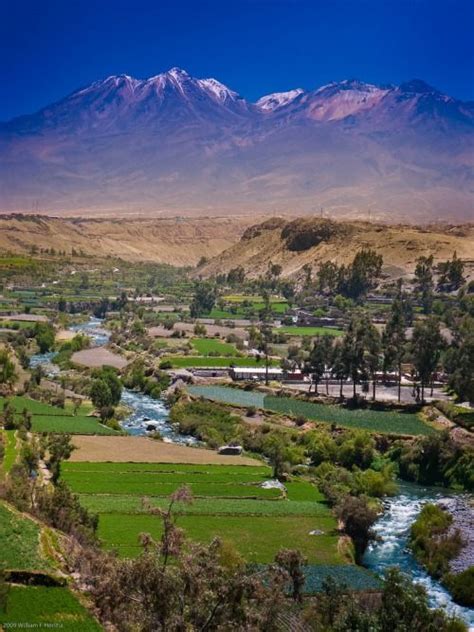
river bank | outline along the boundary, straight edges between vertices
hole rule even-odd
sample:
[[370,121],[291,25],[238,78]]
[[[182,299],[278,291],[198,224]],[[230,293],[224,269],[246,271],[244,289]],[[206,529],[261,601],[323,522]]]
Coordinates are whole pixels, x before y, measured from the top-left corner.
[[397,566],[415,582],[421,584],[427,590],[431,607],[441,608],[452,615],[460,617],[470,628],[474,628],[474,610],[457,605],[452,599],[449,593],[437,580],[433,579],[415,559],[408,547],[408,542],[411,526],[425,503],[442,503],[462,501],[468,503],[469,495],[459,493],[449,490],[418,485],[413,483],[401,482],[399,492],[395,497],[387,498],[384,502],[384,512],[374,526],[374,530],[377,536],[377,540],[369,545],[364,558],[364,565],[380,575],[392,566]]

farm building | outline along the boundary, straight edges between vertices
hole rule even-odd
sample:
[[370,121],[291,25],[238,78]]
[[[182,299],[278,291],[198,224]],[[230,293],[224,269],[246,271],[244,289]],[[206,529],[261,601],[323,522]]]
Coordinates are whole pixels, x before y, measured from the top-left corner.
[[[231,369],[231,377],[235,380],[265,380],[266,374],[266,369],[263,367],[259,368],[253,367],[235,367]],[[282,369],[277,367],[268,367],[268,378],[272,380],[282,380],[284,373]]]

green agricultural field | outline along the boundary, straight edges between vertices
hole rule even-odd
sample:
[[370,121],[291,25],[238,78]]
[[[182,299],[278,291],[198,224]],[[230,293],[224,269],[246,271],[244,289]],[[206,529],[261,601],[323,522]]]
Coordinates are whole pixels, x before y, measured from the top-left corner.
[[[248,562],[270,563],[279,550],[290,546],[300,550],[311,563],[338,564],[344,561],[337,550],[336,520],[328,512],[326,515],[308,516],[253,516],[249,518],[242,516],[209,516],[185,515],[177,517],[177,525],[182,528],[191,539],[207,543],[215,537],[232,542]],[[100,514],[98,534],[108,548],[116,549],[121,556],[137,556],[141,549],[137,538],[140,533],[149,533],[157,539],[162,535],[161,521],[156,515],[122,514],[119,519],[115,513],[109,514]],[[311,531],[323,532],[318,535],[310,535]]]
[[411,413],[384,411],[379,411],[368,409],[349,409],[335,406],[313,403],[286,397],[278,397],[266,396],[264,402],[265,409],[292,415],[305,417],[311,420],[335,424],[344,427],[362,429],[374,432],[383,433],[409,435],[428,435],[436,431],[423,422],[418,415]]
[[265,394],[253,391],[247,391],[240,389],[222,386],[190,386],[187,389],[190,394],[208,399],[213,401],[248,407],[253,406],[257,408],[263,408],[264,404]]
[[27,329],[31,329],[35,327],[35,322],[29,321],[2,320],[0,320],[0,327],[16,330]]
[[280,397],[264,396],[260,393],[247,391],[223,386],[192,386],[187,388],[192,395],[203,397],[210,400],[243,407],[252,406],[289,415],[302,416],[315,421],[330,423],[345,427],[366,430],[379,433],[410,435],[428,435],[436,431],[425,423],[417,414],[391,411],[379,411],[368,409],[350,409],[335,405],[329,405],[314,403],[287,397]]
[[116,435],[120,433],[99,423],[97,419],[93,417],[89,417],[49,415],[34,415],[32,419],[32,428],[33,432],[46,432],[59,433],[109,435]]
[[345,333],[341,330],[327,327],[306,327],[288,326],[284,326],[274,330],[275,333],[282,333],[286,334],[290,336],[312,336],[312,337],[324,335],[335,336],[333,337],[341,336]]
[[[174,506],[174,513],[181,515],[226,515],[233,516],[237,515],[250,516],[262,515],[267,516],[306,516],[327,515],[328,511],[327,505],[323,502],[307,501],[279,500],[210,498],[195,498],[192,504],[178,503]],[[140,514],[149,513],[148,506],[164,508],[168,508],[169,498],[148,497],[145,505],[141,496],[132,495],[88,494],[79,494],[80,504],[96,513]],[[323,498],[316,488],[314,495]]]
[[217,355],[222,356],[234,356],[238,352],[233,344],[232,344],[213,339],[199,338],[192,339],[192,345],[201,356]]
[[0,622],[6,630],[14,628],[35,628],[39,629],[50,628],[68,632],[99,632],[103,629],[93,617],[67,588],[59,587],[29,586],[12,586],[9,590],[5,609],[0,609]]
[[195,465],[107,463],[79,463],[64,463],[62,476],[74,492],[84,494],[102,494],[146,497],[168,497],[181,486],[188,485],[195,497],[276,499],[282,496],[281,491],[277,489],[263,489],[260,484],[271,476],[270,468],[264,466],[260,467]]
[[302,502],[325,503],[325,496],[312,484],[306,481],[294,480],[286,483],[285,485],[287,492],[288,499],[291,501],[298,501],[293,504],[295,504]]
[[[235,366],[240,367],[264,367],[264,362],[253,357],[212,357],[190,356],[164,356],[161,360],[171,362],[172,366],[177,368],[198,367],[218,368]],[[278,362],[272,359],[271,366],[277,366]]]
[[[265,480],[271,477],[272,471],[270,467],[266,465],[235,465],[180,463],[110,462],[65,461],[62,466],[62,471],[67,472],[87,472],[91,473],[100,472],[112,473],[134,472],[183,473],[183,472],[196,473],[212,476],[213,480],[218,477],[223,476],[230,477],[241,480],[246,477],[256,477],[262,480]],[[252,480],[248,478],[245,480]]]
[[213,308],[212,310],[204,315],[205,317],[210,319],[225,320],[232,320],[244,317],[242,310],[238,309],[234,312],[226,310],[221,310],[217,308]]
[[254,483],[236,483],[193,482],[187,483],[184,477],[174,482],[150,481],[142,473],[137,473],[134,479],[124,475],[117,476],[99,475],[92,477],[73,475],[65,472],[63,477],[75,493],[104,494],[123,494],[143,496],[155,496],[168,497],[180,487],[187,484],[195,497],[250,498],[262,498],[266,499],[279,498],[282,493],[277,489],[265,489]]
[[0,408],[2,410],[7,400],[13,407],[16,412],[20,413],[25,409],[32,413],[34,415],[64,415],[65,413],[64,409],[57,407],[22,396],[17,396],[9,398],[0,398]]
[[9,509],[6,504],[0,503],[0,563],[5,569],[12,570],[33,570],[40,571],[51,570],[51,566],[47,560],[43,557],[40,551],[40,529],[35,522],[14,511]]
[[[175,464],[67,462],[63,466],[62,477],[79,496],[82,505],[99,514],[99,535],[107,548],[116,548],[122,556],[137,555],[140,551],[138,537],[141,532],[149,532],[158,538],[161,532],[161,523],[158,517],[149,514],[149,506],[165,508],[169,505],[169,494],[184,484],[189,486],[195,497],[192,504],[176,503],[175,510],[179,525],[185,529],[191,539],[208,542],[215,536],[233,541],[248,561],[265,563],[271,561],[280,548],[287,546],[289,539],[316,563],[342,563],[337,547],[337,537],[334,520],[322,494],[309,482],[295,479],[286,484],[287,493],[277,489],[263,489],[260,484],[272,476],[269,466],[247,467],[243,466]],[[310,535],[310,531],[322,531],[320,535]]]

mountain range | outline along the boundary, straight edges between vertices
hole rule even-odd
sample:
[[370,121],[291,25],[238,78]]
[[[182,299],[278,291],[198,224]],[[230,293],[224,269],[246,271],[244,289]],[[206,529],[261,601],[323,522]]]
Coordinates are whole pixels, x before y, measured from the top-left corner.
[[123,74],[97,81],[36,112],[0,124],[0,210],[65,214],[112,215],[116,214],[215,215],[266,213],[305,214],[418,222],[472,219],[474,206],[474,103],[457,100],[416,79],[400,85],[374,85],[355,80],[337,81],[311,91],[300,89],[266,95],[253,104],[214,78],[198,79],[175,67],[143,81]]

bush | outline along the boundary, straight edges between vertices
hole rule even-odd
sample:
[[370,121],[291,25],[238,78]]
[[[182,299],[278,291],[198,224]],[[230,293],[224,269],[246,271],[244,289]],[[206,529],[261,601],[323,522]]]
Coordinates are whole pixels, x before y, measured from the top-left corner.
[[473,566],[458,574],[447,574],[444,579],[444,583],[451,594],[455,602],[459,604],[470,608],[474,607],[474,566]]
[[410,544],[416,559],[425,566],[430,575],[438,579],[449,572],[449,562],[458,555],[463,545],[462,537],[457,529],[453,534],[448,531],[453,519],[451,515],[440,507],[433,504],[427,504],[423,508],[418,518],[411,527]]

